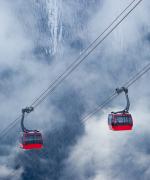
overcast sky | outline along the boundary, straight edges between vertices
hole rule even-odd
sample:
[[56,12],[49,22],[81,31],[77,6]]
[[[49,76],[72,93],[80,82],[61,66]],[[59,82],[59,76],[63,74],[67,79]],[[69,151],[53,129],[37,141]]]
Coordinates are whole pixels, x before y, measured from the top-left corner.
[[[31,129],[38,129],[42,132],[44,140],[44,146],[43,150],[37,151],[24,151],[19,148],[20,122],[12,129],[8,133],[1,141],[0,152],[0,180],[71,180],[127,180],[149,180],[150,174],[150,154],[149,143],[150,127],[148,126],[149,120],[149,109],[150,105],[149,100],[150,94],[149,75],[148,73],[144,76],[129,89],[129,95],[131,103],[130,111],[134,120],[134,127],[132,132],[113,132],[108,129],[107,122],[107,116],[112,111],[123,109],[125,102],[124,96],[121,95],[102,111],[90,118],[83,127],[81,123],[82,117],[92,110],[113,92],[116,87],[119,87],[149,62],[150,36],[150,13],[149,15],[150,3],[148,0],[144,0],[103,43],[58,87],[52,95],[47,98],[27,119],[26,126]],[[131,1],[131,0],[90,0],[25,0],[17,0],[13,2],[10,0],[2,0],[0,4],[0,94],[1,108],[0,112],[1,130],[9,124],[20,114],[21,109],[31,104],[36,97],[75,59],[110,23]]]

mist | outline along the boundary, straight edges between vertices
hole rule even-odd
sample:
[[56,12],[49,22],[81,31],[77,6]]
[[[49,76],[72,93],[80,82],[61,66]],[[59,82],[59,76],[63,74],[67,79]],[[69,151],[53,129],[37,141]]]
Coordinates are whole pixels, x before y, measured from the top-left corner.
[[[149,62],[149,11],[150,3],[145,0],[121,24],[56,90],[52,95],[47,98],[27,119],[25,123],[27,127],[40,130],[42,132],[44,141],[44,148],[39,151],[24,151],[19,148],[20,122],[12,129],[8,133],[1,141],[0,152],[0,179],[5,180],[50,180],[102,180],[149,179],[150,172],[149,165],[149,134],[150,130],[148,126],[149,118],[149,73],[144,76],[129,89],[129,95],[131,103],[130,113],[131,111],[134,121],[134,127],[132,132],[115,133],[110,131],[107,126],[107,116],[111,111],[120,110],[124,105],[124,96],[121,95],[99,113],[89,119],[83,127],[81,120],[87,113],[91,111],[100,104],[114,91],[116,87],[120,87],[132,76],[136,73]],[[110,23],[132,0],[115,1],[111,0],[74,1],[52,0],[28,0],[26,1],[18,0],[14,2],[7,0],[0,2],[0,22],[1,26],[0,33],[0,91],[1,109],[0,113],[1,129],[5,128],[9,124],[20,114],[21,109],[31,104],[35,98],[46,88],[50,82],[56,78],[58,74],[62,73],[65,69]]]

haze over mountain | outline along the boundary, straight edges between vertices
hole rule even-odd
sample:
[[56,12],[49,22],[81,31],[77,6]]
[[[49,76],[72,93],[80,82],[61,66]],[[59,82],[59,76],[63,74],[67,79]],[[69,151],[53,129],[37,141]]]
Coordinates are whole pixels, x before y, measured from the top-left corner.
[[[24,151],[19,148],[20,122],[1,140],[0,151],[0,180],[113,180],[149,180],[150,174],[150,144],[149,140],[150,132],[149,122],[150,92],[149,78],[150,74],[147,74],[132,86],[129,90],[129,95],[131,103],[130,111],[133,115],[134,123],[133,131],[117,133],[109,130],[107,126],[107,115],[112,111],[124,108],[124,97],[122,94],[110,104],[102,111],[90,118],[83,127],[81,121],[82,118],[100,104],[114,91],[116,87],[119,87],[149,62],[150,56],[150,13],[149,15],[150,1],[144,0],[128,17],[60,86],[37,109],[27,117],[26,126],[32,129],[38,129],[42,132],[44,140],[44,148],[39,151]],[[131,1],[130,0],[108,0],[27,0],[2,0],[0,3],[0,95],[1,108],[0,112],[1,130],[9,124],[20,114],[21,109],[29,105],[48,85],[53,80],[69,66],[73,61],[110,23]]]

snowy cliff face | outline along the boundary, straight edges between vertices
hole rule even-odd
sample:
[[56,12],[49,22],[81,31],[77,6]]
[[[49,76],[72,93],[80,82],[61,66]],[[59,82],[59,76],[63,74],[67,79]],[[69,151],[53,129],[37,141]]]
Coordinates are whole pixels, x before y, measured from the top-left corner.
[[[109,37],[102,45],[97,48],[77,70],[66,80],[56,90],[37,110],[29,116],[26,122],[26,126],[39,129],[43,133],[44,141],[44,149],[40,151],[29,151],[25,152],[18,148],[18,141],[20,129],[19,123],[1,140],[0,153],[0,180],[76,180],[123,180],[130,179],[134,180],[149,179],[150,172],[149,159],[149,112],[149,76],[147,75],[131,88],[129,91],[131,102],[131,111],[135,120],[134,131],[119,134],[108,131],[107,124],[107,114],[113,110],[122,108],[124,104],[121,96],[117,99],[104,110],[102,114],[95,115],[83,127],[81,123],[81,118],[103,101],[106,97],[110,95],[115,88],[121,86],[130,77],[149,61],[149,9],[150,3],[145,0]],[[13,4],[11,0],[0,2],[0,71],[0,97],[1,103],[0,120],[2,128],[14,120],[22,108],[30,104],[35,97],[72,62],[105,28],[131,0],[117,0],[114,5],[114,0],[25,0],[16,0]]]
[[59,51],[60,47],[59,45],[60,45],[62,38],[62,30],[63,26],[62,28],[61,14],[62,16],[61,11],[62,4],[61,0],[57,1],[53,0],[47,0],[46,5],[47,5],[48,17],[48,26],[50,30],[50,35],[52,36],[48,38],[50,38],[50,47],[52,47],[48,50],[51,52],[49,53],[53,55]]
[[66,45],[70,44],[72,48],[76,48],[80,51],[83,47],[83,38],[85,39],[84,35],[86,31],[86,35],[87,33],[87,29],[86,22],[88,21],[90,10],[91,9],[96,5],[96,1],[90,1],[92,2],[84,1],[77,1],[73,2],[60,0],[57,1],[53,0],[47,0],[46,3],[47,9],[48,21],[49,35],[48,40],[49,38],[49,51],[51,55],[55,55],[57,53],[61,54],[64,49],[63,46]]

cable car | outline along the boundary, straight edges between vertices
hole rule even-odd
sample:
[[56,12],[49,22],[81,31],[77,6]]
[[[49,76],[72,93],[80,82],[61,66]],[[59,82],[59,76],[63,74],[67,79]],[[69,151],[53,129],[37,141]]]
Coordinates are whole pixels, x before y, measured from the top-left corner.
[[110,115],[109,113],[108,120],[108,124],[110,129],[116,131],[128,130],[132,130],[133,122],[131,114],[127,113],[120,113],[116,114],[112,113]]
[[39,131],[35,130],[29,130],[24,127],[24,121],[25,113],[31,113],[29,112],[33,111],[33,107],[28,107],[24,109],[23,108],[22,113],[21,126],[22,130],[22,134],[20,139],[21,143],[20,141],[20,146],[21,148],[26,150],[37,149],[41,149],[43,146],[43,142],[42,135]]
[[127,111],[129,111],[130,104],[128,94],[128,89],[124,87],[123,87],[119,89],[116,89],[116,91],[119,95],[121,92],[125,92],[127,103],[126,108],[124,110],[116,112],[110,112],[112,113],[108,115],[108,125],[111,130],[116,131],[132,130],[133,124],[133,120],[131,114]]
[[24,132],[21,137],[21,142],[20,146],[21,148],[26,150],[33,149],[41,149],[43,146],[43,142],[41,133],[37,131],[33,132],[35,131],[30,131],[32,132]]

